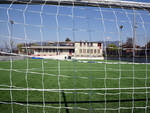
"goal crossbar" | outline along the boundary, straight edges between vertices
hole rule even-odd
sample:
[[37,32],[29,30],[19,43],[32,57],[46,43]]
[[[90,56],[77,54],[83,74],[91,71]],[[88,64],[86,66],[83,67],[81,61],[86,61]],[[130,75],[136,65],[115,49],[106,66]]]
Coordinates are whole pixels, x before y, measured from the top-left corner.
[[107,7],[122,8],[129,9],[133,8],[138,9],[146,9],[150,10],[150,3],[137,2],[125,1],[112,1],[106,0],[108,1],[104,0],[0,0],[0,4],[12,4],[10,3],[17,4],[43,4],[56,5],[60,4],[58,5],[69,5],[82,6],[86,6],[99,7],[99,6],[103,7]]

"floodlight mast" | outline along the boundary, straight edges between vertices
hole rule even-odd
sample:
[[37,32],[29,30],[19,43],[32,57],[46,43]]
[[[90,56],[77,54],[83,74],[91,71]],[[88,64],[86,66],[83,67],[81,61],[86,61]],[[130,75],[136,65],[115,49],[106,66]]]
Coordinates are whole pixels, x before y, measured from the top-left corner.
[[136,12],[134,12],[133,17],[133,57],[135,57],[135,53],[136,45],[136,31],[137,27],[136,18]]
[[9,39],[10,49],[11,54],[12,52],[13,47],[12,42],[13,30],[14,21],[12,20],[9,21],[11,26],[10,29],[10,37]]
[[110,6],[115,8],[119,8],[132,9],[132,8],[139,9],[145,9],[150,10],[150,3],[138,2],[124,1],[120,1],[104,0],[0,0],[0,4],[9,4],[13,2],[13,4],[43,4],[56,5],[60,4],[58,5],[70,5],[81,6],[85,6],[100,7],[98,6],[105,7],[110,7]]

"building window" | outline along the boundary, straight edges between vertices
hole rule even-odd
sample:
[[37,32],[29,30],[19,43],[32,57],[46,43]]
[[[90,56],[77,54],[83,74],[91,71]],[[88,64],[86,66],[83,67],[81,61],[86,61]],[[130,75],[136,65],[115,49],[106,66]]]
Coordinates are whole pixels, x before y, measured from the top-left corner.
[[41,52],[39,48],[38,50],[39,54]]
[[83,53],[86,53],[86,49],[83,49]]
[[82,49],[80,49],[80,53],[82,53]]
[[91,46],[93,46],[93,43],[91,41]]
[[84,46],[86,46],[86,43],[84,41]]
[[100,53],[100,50],[98,50],[98,53]]
[[94,53],[96,53],[96,49],[94,49]]
[[89,47],[89,42],[87,42],[87,46]]
[[80,47],[82,47],[82,42],[80,42]]
[[61,50],[60,48],[60,52],[63,52],[62,48]]
[[93,49],[91,49],[91,55],[93,53]]
[[98,47],[101,47],[101,43],[98,43]]
[[87,51],[88,54],[90,52],[88,48]]

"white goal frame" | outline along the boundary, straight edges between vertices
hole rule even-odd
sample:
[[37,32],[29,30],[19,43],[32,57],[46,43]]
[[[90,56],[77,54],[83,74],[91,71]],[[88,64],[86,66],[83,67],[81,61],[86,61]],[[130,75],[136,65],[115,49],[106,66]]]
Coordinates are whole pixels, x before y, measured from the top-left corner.
[[139,2],[123,1],[119,1],[103,0],[1,0],[0,3],[1,4],[7,4],[7,3],[9,4],[13,2],[13,4],[43,4],[58,5],[56,4],[63,5],[67,5],[82,6],[86,6],[101,7],[99,6],[104,7],[111,7],[109,6],[113,7],[120,8],[122,7],[126,9],[136,8],[137,9],[148,9],[149,11],[150,7],[150,3]]

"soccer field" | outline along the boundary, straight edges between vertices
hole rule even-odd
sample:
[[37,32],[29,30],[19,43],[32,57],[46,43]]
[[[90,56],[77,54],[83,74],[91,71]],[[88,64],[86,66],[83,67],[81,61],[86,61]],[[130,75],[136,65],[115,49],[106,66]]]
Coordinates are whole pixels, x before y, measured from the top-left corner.
[[[141,113],[146,111],[149,112],[149,107],[145,108],[145,106],[150,106],[149,97],[150,99],[149,89],[146,87],[150,87],[150,64],[129,64],[125,63],[121,64],[114,62],[109,61],[108,60],[109,64],[105,63],[87,62],[88,63],[73,61],[46,60],[38,59],[24,59],[26,60],[6,61],[1,61],[0,64],[0,111],[3,113],[10,113],[14,110],[14,113],[27,113],[25,112],[34,113],[40,113],[44,112],[49,113],[55,113],[57,112],[66,113],[68,109],[68,113],[85,113],[89,112],[94,113],[102,113],[105,111],[109,113],[121,111],[119,112],[124,113],[132,112],[133,109],[137,113]],[[29,88],[29,90],[26,89]]]

